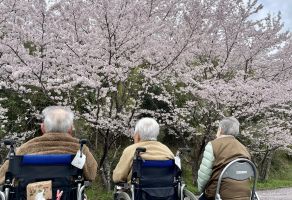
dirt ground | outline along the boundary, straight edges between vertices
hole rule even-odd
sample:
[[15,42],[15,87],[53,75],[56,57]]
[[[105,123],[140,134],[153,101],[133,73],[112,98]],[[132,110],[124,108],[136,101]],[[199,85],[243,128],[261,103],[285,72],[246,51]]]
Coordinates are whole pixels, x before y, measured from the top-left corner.
[[281,189],[269,190],[257,191],[258,196],[259,194],[260,200],[292,200],[292,188],[283,188]]

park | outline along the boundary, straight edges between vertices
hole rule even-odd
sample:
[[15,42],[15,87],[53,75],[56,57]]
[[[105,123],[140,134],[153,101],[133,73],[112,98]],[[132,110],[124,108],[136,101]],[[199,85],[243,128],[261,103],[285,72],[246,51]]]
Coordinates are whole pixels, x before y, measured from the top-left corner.
[[54,1],[38,0],[0,0],[0,166],[4,163],[9,150],[4,144],[4,140],[11,139],[15,141],[16,148],[33,138],[41,136],[42,110],[49,106],[62,106],[70,108],[74,113],[73,137],[87,140],[87,145],[97,162],[97,177],[85,191],[89,199],[109,200],[113,198],[114,184],[112,178],[113,172],[125,148],[133,143],[133,131],[138,120],[144,117],[155,118],[160,127],[159,141],[168,146],[174,154],[180,148],[191,149],[181,155],[182,167],[182,176],[189,190],[198,196],[197,182],[198,174],[205,146],[215,138],[219,123],[224,117],[234,116],[240,122],[240,133],[237,139],[247,148],[257,169],[257,190],[262,199],[272,200],[276,199],[289,200],[292,194],[292,33],[286,26],[281,13],[263,13],[266,5],[256,0],[58,0]]

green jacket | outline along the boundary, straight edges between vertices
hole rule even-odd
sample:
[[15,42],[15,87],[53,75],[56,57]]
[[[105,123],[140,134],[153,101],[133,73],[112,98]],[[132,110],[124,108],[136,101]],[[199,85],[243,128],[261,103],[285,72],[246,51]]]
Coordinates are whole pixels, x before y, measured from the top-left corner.
[[200,193],[203,193],[206,185],[211,177],[212,173],[212,170],[215,158],[214,159],[213,148],[211,142],[208,142],[208,143],[205,148],[203,155],[202,164],[201,162],[200,168],[198,172],[198,177],[197,181],[198,189]]

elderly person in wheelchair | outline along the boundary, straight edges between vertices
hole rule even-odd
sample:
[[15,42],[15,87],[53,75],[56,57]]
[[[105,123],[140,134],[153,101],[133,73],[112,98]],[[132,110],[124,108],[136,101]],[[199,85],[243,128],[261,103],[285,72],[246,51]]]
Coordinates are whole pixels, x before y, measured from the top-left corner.
[[[220,121],[218,131],[216,136],[217,138],[206,145],[199,171],[198,172],[198,189],[202,194],[199,199],[203,200],[205,199],[209,200],[220,199],[229,200],[227,199],[240,200],[251,200],[251,193],[249,181],[249,174],[256,179],[256,170],[250,159],[250,155],[246,147],[239,142],[235,137],[239,134],[239,121],[233,117],[227,117]],[[226,166],[231,167],[231,164],[236,164],[233,171],[239,176],[243,176],[238,178],[236,176],[232,178],[232,175],[229,176],[225,173],[227,169]],[[252,198],[253,200],[254,192],[255,188],[253,188]],[[223,175],[221,172],[224,170]],[[243,158],[240,160],[237,158]],[[244,167],[241,170],[240,167]]]
[[76,199],[80,200],[85,198],[73,191],[78,186],[78,193],[83,185],[85,180],[92,181],[95,179],[97,170],[97,163],[93,156],[85,145],[85,140],[79,140],[72,135],[74,114],[70,109],[59,106],[51,106],[44,109],[42,113],[43,117],[43,122],[41,128],[43,135],[32,139],[20,146],[15,153],[14,148],[14,141],[5,141],[6,145],[10,145],[9,159],[0,167],[0,181],[5,191],[5,200],[20,199],[27,199],[27,188],[29,184],[45,181],[52,181],[50,186],[52,190],[52,198],[62,195],[62,199]]
[[134,144],[129,146],[124,150],[120,159],[113,173],[113,180],[116,184],[114,199],[119,200],[154,200],[158,199],[171,200],[185,199],[183,198],[188,195],[190,200],[196,200],[195,196],[190,192],[184,188],[185,186],[181,180],[181,172],[174,159],[174,155],[168,147],[157,141],[157,137],[159,133],[159,124],[152,118],[142,118],[136,123],[134,134]]

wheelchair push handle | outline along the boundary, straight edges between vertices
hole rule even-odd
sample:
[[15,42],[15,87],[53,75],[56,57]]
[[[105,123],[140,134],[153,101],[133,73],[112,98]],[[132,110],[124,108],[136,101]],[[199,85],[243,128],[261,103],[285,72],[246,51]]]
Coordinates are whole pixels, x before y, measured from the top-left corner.
[[85,139],[80,139],[79,142],[81,145],[87,144],[87,140]]
[[15,141],[13,140],[11,140],[7,139],[9,140],[4,140],[4,144],[7,146],[10,145],[11,146],[15,145]]
[[137,149],[136,147],[135,158],[136,160],[139,156],[140,158],[140,153],[142,152],[146,152],[146,148],[142,147],[138,147]]
[[4,140],[4,144],[7,146],[11,146],[9,148],[9,152],[7,156],[7,159],[9,159],[13,156],[15,156],[15,151],[14,146],[16,143],[14,140],[10,139],[11,140],[7,139],[9,140]]
[[146,152],[146,148],[142,147],[138,147],[137,149],[136,147],[136,153],[139,154],[142,152]]

